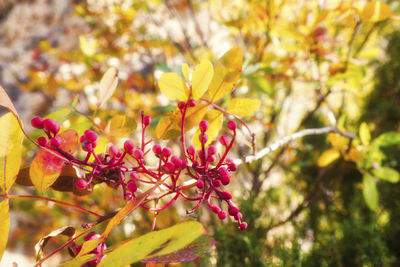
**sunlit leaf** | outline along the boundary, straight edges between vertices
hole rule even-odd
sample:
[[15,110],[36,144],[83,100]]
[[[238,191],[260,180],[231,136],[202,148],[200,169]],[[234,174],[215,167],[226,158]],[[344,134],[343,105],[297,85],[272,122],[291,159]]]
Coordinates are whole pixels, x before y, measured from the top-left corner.
[[200,223],[192,221],[187,221],[159,231],[154,231],[134,239],[125,242],[108,252],[106,257],[101,261],[98,267],[109,266],[120,267],[137,262],[143,259],[171,253],[179,250],[187,246],[204,234],[204,228]]
[[168,99],[173,100],[175,100],[186,101],[189,95],[189,90],[186,85],[185,81],[178,75],[174,73],[164,73],[160,78],[158,81],[158,84],[160,88],[161,93],[165,95]]
[[9,112],[1,117],[0,118],[0,123],[1,127],[0,136],[0,186],[3,193],[7,193],[10,188],[15,181],[21,164],[21,157],[23,134],[17,119],[11,112]]
[[376,211],[378,204],[379,194],[376,187],[376,184],[372,176],[368,174],[364,174],[362,185],[363,183],[363,188],[362,190],[364,199],[367,205],[371,210]]
[[372,144],[378,146],[390,146],[398,144],[400,144],[400,132],[385,132],[373,140]]
[[365,146],[369,145],[371,137],[371,135],[368,126],[364,121],[360,126],[359,130],[360,140],[361,138],[361,143]]
[[198,100],[207,90],[210,84],[211,80],[213,76],[213,67],[211,63],[207,60],[203,60],[200,64],[196,66],[192,74],[192,96],[194,100]]
[[136,128],[136,124],[135,127],[126,127],[127,122],[127,118],[126,115],[114,115],[108,123],[106,128],[106,132],[109,136],[116,137],[125,137],[131,135],[135,128]]
[[189,69],[188,64],[184,63],[182,66],[182,73],[186,81],[189,82]]
[[242,117],[243,116],[248,116],[252,114],[258,109],[260,105],[260,101],[257,99],[238,98],[234,98],[230,100],[227,110],[227,112],[235,114]]
[[99,92],[98,107],[102,107],[108,100],[113,94],[117,87],[118,83],[118,69],[114,67],[110,67],[105,73],[102,78],[100,82]]
[[[206,132],[208,136],[208,140],[205,145],[206,146],[207,146],[217,137],[220,130],[222,126],[223,116],[223,115],[220,111],[216,110],[209,110],[206,115],[204,119],[208,121],[209,123],[209,127],[207,131]],[[199,140],[200,130],[201,129],[197,129],[192,139],[192,143],[197,149],[201,149],[201,144]]]
[[58,266],[61,267],[72,267],[81,266],[85,263],[91,260],[92,260],[98,256],[94,254],[87,254],[82,256],[76,257],[73,259]]
[[142,262],[149,263],[163,263],[182,262],[186,262],[195,260],[201,256],[209,250],[216,242],[210,237],[206,235],[202,235],[194,241],[184,248],[172,253],[160,256],[153,257],[148,259],[142,260]]
[[[29,174],[34,185],[41,195],[49,187],[54,183],[59,176],[64,166],[64,161],[59,157],[41,148],[33,160],[30,167]],[[78,143],[78,134],[73,130],[67,130],[59,135],[62,141],[61,144],[60,149],[67,152],[72,153],[75,151]]]
[[96,41],[92,40],[87,40],[87,39],[83,34],[79,35],[79,42],[80,48],[83,53],[88,56],[94,55],[96,52],[97,47],[98,45]]
[[359,15],[360,19],[364,21],[378,22],[384,20],[388,18],[392,15],[393,12],[388,4],[381,1],[369,1],[371,2],[367,2],[361,11]]
[[330,164],[340,157],[340,153],[338,150],[334,149],[329,149],[325,151],[324,151],[318,159],[317,161],[317,165],[320,167],[324,167]]
[[1,217],[0,224],[0,261],[2,257],[7,244],[9,229],[10,223],[9,210],[9,206],[8,199],[7,199],[0,201],[0,219]]
[[0,106],[2,106],[6,108],[15,115],[20,123],[22,129],[22,125],[21,120],[16,109],[11,100],[5,91],[3,87],[0,86]]
[[243,58],[243,52],[239,46],[235,46],[232,48],[218,60],[214,69],[214,74],[209,87],[207,98],[214,102],[220,99],[232,91],[240,76],[242,70]]
[[373,171],[372,172],[375,177],[392,183],[396,183],[399,182],[400,178],[400,173],[394,169],[389,167],[380,167],[382,168],[373,169]]

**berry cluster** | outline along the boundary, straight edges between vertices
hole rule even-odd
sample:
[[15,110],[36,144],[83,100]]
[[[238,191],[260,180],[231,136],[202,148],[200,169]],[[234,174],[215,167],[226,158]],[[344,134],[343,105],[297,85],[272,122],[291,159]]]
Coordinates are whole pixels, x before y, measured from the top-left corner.
[[[60,154],[69,161],[68,163],[85,169],[88,173],[84,178],[76,179],[75,187],[81,190],[92,190],[94,184],[105,182],[114,188],[122,187],[123,197],[129,201],[136,198],[135,193],[144,193],[140,188],[146,184],[156,186],[162,185],[168,191],[163,195],[175,194],[163,207],[150,207],[146,205],[149,200],[140,205],[147,210],[159,212],[167,208],[175,202],[177,198],[181,196],[187,200],[197,202],[194,208],[186,212],[193,213],[205,200],[211,211],[216,213],[219,219],[224,220],[228,214],[237,221],[240,229],[246,229],[247,224],[241,221],[242,215],[232,201],[232,195],[221,188],[230,183],[231,173],[237,171],[237,166],[227,156],[234,143],[236,135],[236,121],[228,121],[227,127],[232,131],[233,137],[229,140],[228,136],[221,136],[219,141],[225,150],[221,156],[214,145],[205,146],[208,140],[207,132],[209,125],[206,120],[202,120],[199,124],[200,133],[199,137],[201,148],[198,152],[194,146],[189,146],[186,150],[184,138],[181,139],[183,150],[183,159],[173,154],[172,149],[158,144],[153,145],[151,149],[147,147],[153,140],[146,141],[145,134],[147,128],[151,122],[151,118],[141,113],[141,144],[136,146],[130,139],[125,141],[122,150],[115,145],[109,146],[108,153],[97,155],[94,151],[97,145],[98,134],[92,130],[86,130],[80,138],[82,150],[86,152],[84,160],[76,158],[73,154],[62,150],[60,146],[64,140],[57,134],[60,129],[60,125],[52,119],[44,119],[37,117],[31,121],[32,126],[39,129],[43,129],[46,135],[39,137],[38,144]],[[144,158],[150,151],[159,159],[156,167],[147,166]],[[183,114],[188,106],[191,107],[196,105],[195,100],[189,100],[185,103],[179,102],[178,106]],[[180,182],[179,178],[182,173],[192,177],[194,182],[189,185]],[[188,197],[184,191],[197,187],[195,197]],[[228,207],[225,212],[220,204],[226,202]],[[212,199],[217,199],[219,204],[212,204]]]
[[[88,262],[84,265],[81,266],[86,267],[98,266],[96,265],[100,263],[100,261],[106,256],[103,256],[103,252],[107,247],[104,240],[103,241],[99,243],[99,245],[87,254],[93,254],[98,256],[97,258]],[[76,257],[76,255],[78,255],[82,248],[82,245],[77,245],[73,242],[68,248],[71,255],[71,256]],[[85,236],[84,239],[85,241],[94,240],[101,238],[101,235],[95,232],[91,232]]]

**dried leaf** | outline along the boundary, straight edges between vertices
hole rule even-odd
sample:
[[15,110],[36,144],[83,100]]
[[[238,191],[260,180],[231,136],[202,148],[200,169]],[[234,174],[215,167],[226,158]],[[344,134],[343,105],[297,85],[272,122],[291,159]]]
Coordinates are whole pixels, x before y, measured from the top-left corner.
[[110,67],[105,73],[102,78],[100,82],[99,96],[98,107],[102,107],[108,100],[113,94],[117,87],[118,83],[118,69],[114,67]]

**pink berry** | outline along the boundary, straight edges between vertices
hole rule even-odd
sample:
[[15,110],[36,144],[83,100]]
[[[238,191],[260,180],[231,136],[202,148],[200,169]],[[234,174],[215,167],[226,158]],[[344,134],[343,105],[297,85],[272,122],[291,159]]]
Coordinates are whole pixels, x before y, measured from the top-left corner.
[[215,155],[212,155],[208,157],[207,162],[211,163],[215,162],[216,158]]
[[178,104],[177,105],[180,110],[182,110],[184,107],[185,103],[183,102],[178,102]]
[[82,135],[80,138],[80,143],[82,143],[86,141],[87,141],[85,135]]
[[133,172],[131,174],[130,172],[130,177],[134,180],[139,180],[140,177],[137,173]]
[[190,99],[188,103],[190,107],[192,107],[196,106],[196,101],[192,99],[191,100]]
[[223,146],[227,146],[229,142],[228,137],[223,135],[224,136],[221,136],[219,140],[220,142]]
[[163,156],[166,158],[167,158],[172,154],[172,150],[168,147],[165,147],[162,151]]
[[54,135],[58,133],[60,129],[60,124],[57,122],[51,119],[46,119],[43,121],[43,125],[45,129],[54,134]]
[[224,167],[221,167],[218,169],[219,171],[221,179],[222,177],[226,177],[230,178],[231,176],[231,175],[228,170]]
[[85,236],[84,240],[86,241],[98,239],[102,236],[101,235],[95,232],[91,232]]
[[43,136],[42,136],[37,139],[39,140],[37,140],[39,145],[42,146],[46,146],[47,142],[47,138]]
[[218,216],[220,220],[224,220],[227,216],[226,212],[221,210],[218,214]]
[[216,154],[216,150],[217,151],[215,146],[211,145],[212,146],[209,146],[207,150],[209,155],[213,155]]
[[228,211],[228,212],[230,216],[234,216],[238,214],[239,213],[239,209],[237,207],[233,206],[229,206]]
[[127,187],[127,188],[130,192],[135,193],[137,191],[138,187],[136,183],[137,182],[135,182],[131,180],[129,182],[128,180]]
[[207,158],[207,152],[203,150],[200,150],[199,153],[199,157],[201,158],[205,157],[203,158]]
[[211,206],[212,213],[213,211],[216,215],[217,214],[221,212],[221,209],[217,206]]
[[230,120],[229,122],[228,120],[227,126],[230,130],[235,131],[237,126],[236,122],[234,120]]
[[175,155],[171,157],[171,161],[175,166],[177,168],[181,168],[182,166],[182,160],[176,156]]
[[138,159],[142,159],[144,155],[143,151],[140,149],[136,149],[134,152],[134,157]]
[[39,129],[43,129],[44,125],[43,124],[44,120],[40,117],[36,117],[32,119],[31,122],[32,127]]
[[175,170],[175,166],[172,162],[168,162],[164,164],[164,169],[168,171],[169,172],[173,172]]
[[205,133],[201,133],[199,136],[199,141],[202,143],[206,143],[208,140],[208,135]]
[[59,148],[62,142],[62,141],[61,137],[57,136],[55,136],[51,138],[50,141],[51,146],[56,147],[54,148]]
[[236,164],[232,162],[232,164],[231,162],[228,166],[229,170],[233,172],[237,171],[237,165]]
[[228,185],[230,182],[230,178],[228,177],[220,177],[220,180],[223,185]]
[[127,192],[125,196],[128,201],[132,200],[134,197],[134,195],[133,194],[128,192],[128,194]]
[[235,216],[234,214],[234,219],[238,221],[242,219],[242,215],[239,211]]
[[204,120],[202,120],[201,122],[200,120],[199,126],[200,130],[202,131],[200,132],[203,132],[207,131],[208,127],[209,129],[209,125],[208,121]]
[[88,183],[84,180],[82,179],[78,179],[75,184],[78,189],[84,189],[88,187]]
[[93,151],[93,147],[92,143],[87,142],[89,141],[84,141],[82,144],[82,148],[84,151],[91,152]]
[[221,185],[221,181],[217,179],[214,179],[212,182],[213,186],[216,187],[220,187]]
[[191,147],[190,145],[187,149],[188,154],[192,156],[194,156],[196,153],[196,148],[195,147],[191,145]]
[[109,150],[109,154],[115,157],[120,157],[122,154],[122,152],[117,146],[113,145],[111,146],[110,146]]
[[87,141],[92,142],[96,141],[98,138],[98,137],[97,133],[91,130],[86,130],[84,134],[85,138]]
[[204,181],[200,179],[198,179],[196,184],[197,188],[202,189],[204,186]]
[[144,116],[143,118],[143,122],[144,126],[146,126],[150,125],[150,124],[152,120],[150,116]]
[[156,155],[160,155],[162,153],[162,149],[161,145],[157,144],[155,144],[152,149],[155,154]]
[[232,196],[229,192],[223,191],[220,193],[222,197],[226,200],[228,200],[232,199]]
[[242,224],[241,222],[239,226],[241,230],[246,230],[248,225],[247,224],[246,222],[242,222]]
[[127,139],[124,143],[124,149],[126,153],[131,154],[133,153],[134,145],[132,141],[128,139],[128,141]]

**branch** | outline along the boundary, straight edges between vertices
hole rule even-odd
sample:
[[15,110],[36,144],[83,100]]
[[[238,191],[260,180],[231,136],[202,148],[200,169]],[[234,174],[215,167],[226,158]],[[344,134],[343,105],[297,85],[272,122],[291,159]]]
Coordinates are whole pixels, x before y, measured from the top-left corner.
[[254,155],[247,156],[243,159],[238,159],[233,162],[238,165],[245,163],[250,163],[257,160],[261,159],[269,153],[274,151],[292,141],[298,139],[311,135],[320,135],[330,133],[337,133],[352,139],[356,137],[354,134],[348,132],[342,131],[336,128],[331,126],[326,126],[328,127],[319,128],[305,129],[284,137],[272,143],[258,152]]

